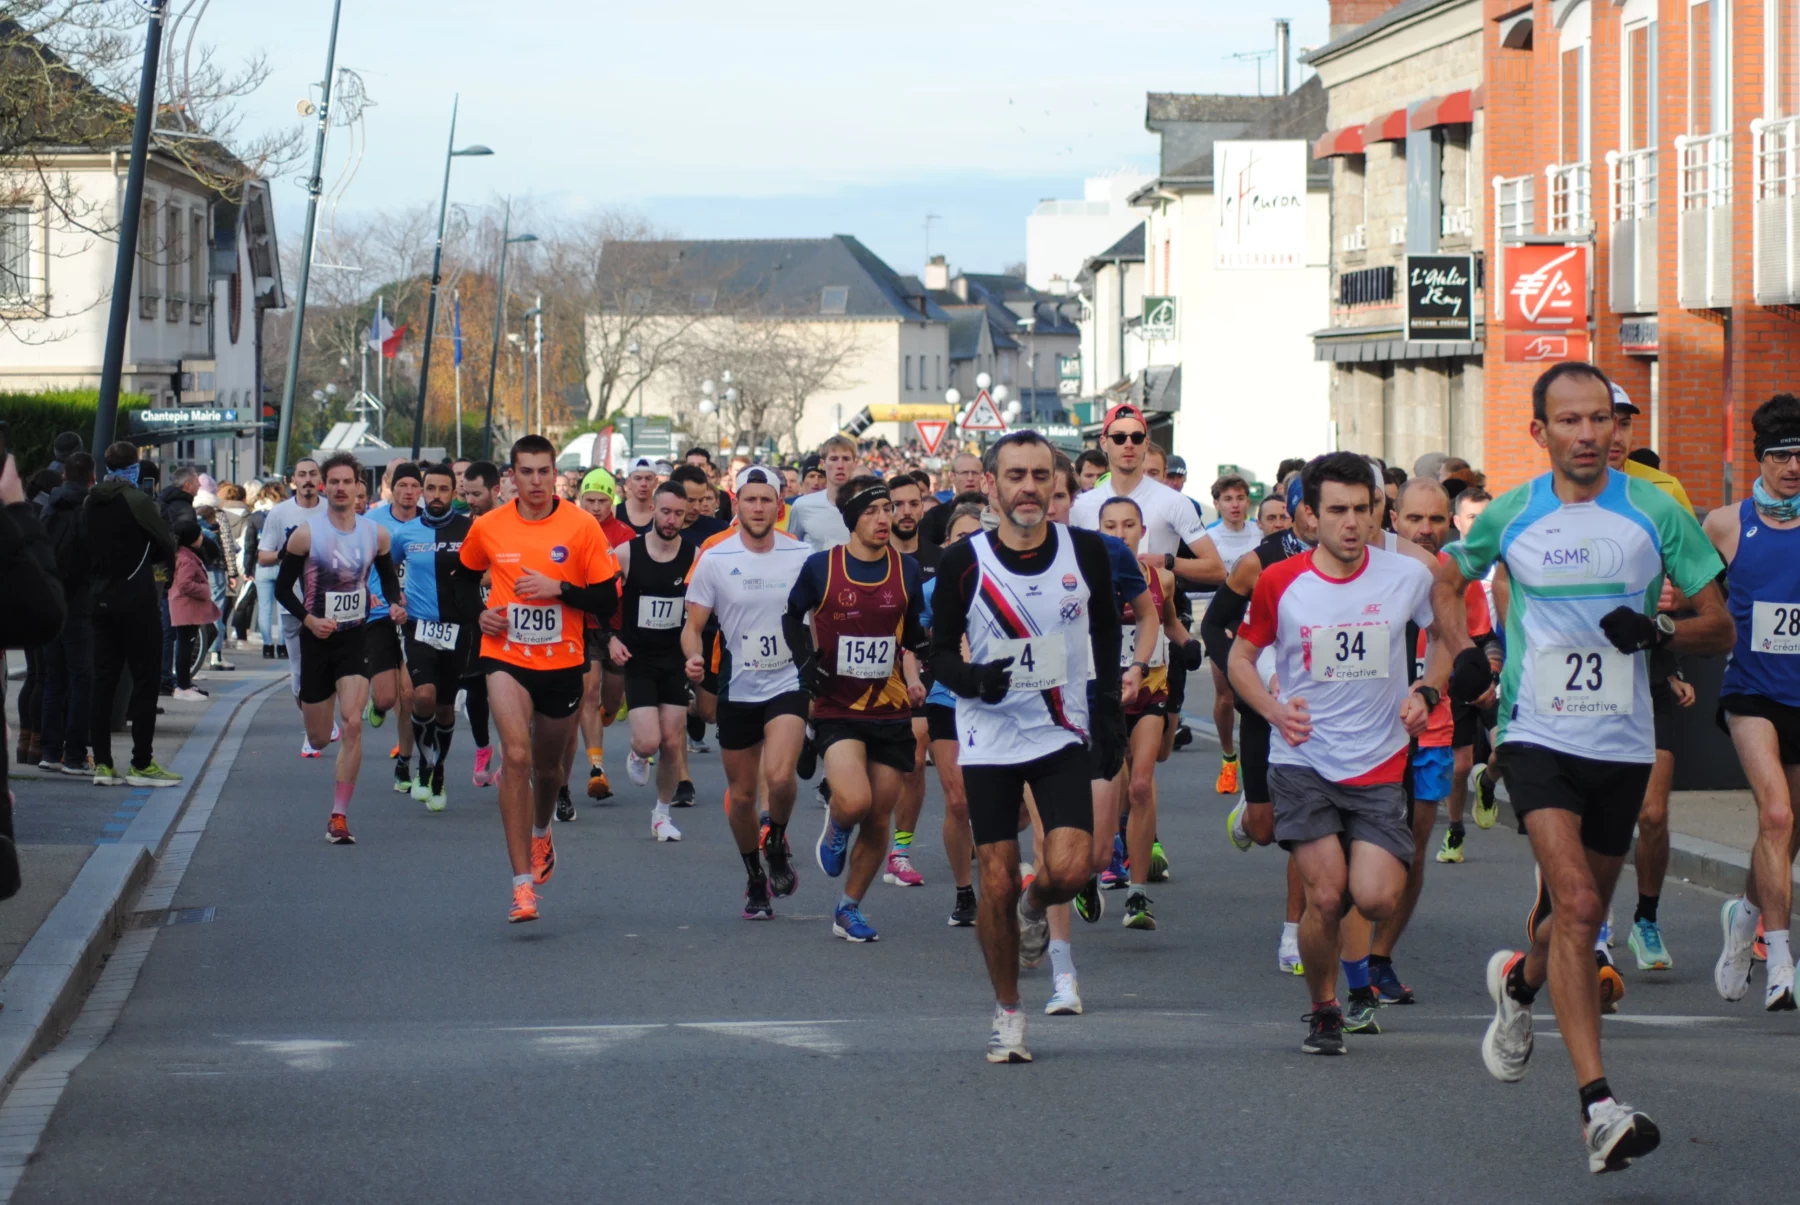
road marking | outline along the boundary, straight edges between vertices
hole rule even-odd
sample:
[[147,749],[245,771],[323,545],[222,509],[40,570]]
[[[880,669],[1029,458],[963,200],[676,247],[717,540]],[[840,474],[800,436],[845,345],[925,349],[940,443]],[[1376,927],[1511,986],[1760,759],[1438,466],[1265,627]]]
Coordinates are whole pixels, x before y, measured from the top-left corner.
[[317,1039],[288,1039],[284,1040],[240,1040],[236,1045],[262,1049],[280,1059],[289,1066],[298,1070],[319,1071],[330,1069],[332,1052],[352,1047],[352,1042]]
[[682,1023],[679,1028],[746,1036],[786,1047],[835,1056],[849,1050],[849,1043],[829,1034],[822,1026],[851,1023],[846,1021],[803,1022],[734,1022]]

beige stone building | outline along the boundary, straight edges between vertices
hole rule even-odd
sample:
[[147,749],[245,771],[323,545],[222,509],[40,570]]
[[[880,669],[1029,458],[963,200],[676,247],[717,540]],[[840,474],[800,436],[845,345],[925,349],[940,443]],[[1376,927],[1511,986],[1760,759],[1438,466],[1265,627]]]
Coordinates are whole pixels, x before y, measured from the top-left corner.
[[[1314,158],[1331,164],[1331,324],[1313,335],[1315,358],[1331,364],[1331,412],[1339,447],[1373,455],[1408,469],[1423,452],[1444,451],[1482,463],[1485,240],[1484,236],[1482,5],[1473,0],[1407,0],[1390,8],[1333,0],[1333,41],[1305,56],[1328,91],[1328,132],[1314,145]],[[1437,305],[1415,305],[1419,315],[1435,314],[1408,334],[1408,256],[1470,256],[1466,332]],[[1442,265],[1415,264],[1414,289]]]

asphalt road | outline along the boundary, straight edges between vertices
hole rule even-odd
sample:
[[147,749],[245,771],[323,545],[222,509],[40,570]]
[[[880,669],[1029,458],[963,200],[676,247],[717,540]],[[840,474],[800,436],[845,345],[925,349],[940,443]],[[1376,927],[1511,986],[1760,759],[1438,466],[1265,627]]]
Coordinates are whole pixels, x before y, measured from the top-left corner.
[[[648,793],[623,781],[622,743],[615,755],[620,796],[558,829],[559,867],[536,925],[507,925],[508,877],[492,792],[471,788],[467,730],[460,732],[449,812],[437,816],[389,790],[385,732],[371,738],[348,849],[324,842],[331,763],[299,760],[297,717],[279,691],[262,706],[174,901],[178,908],[215,908],[212,921],[161,928],[114,1033],[77,1069],[14,1199],[29,1202],[986,1201],[1727,1201],[1760,1198],[1780,1182],[1779,1140],[1800,1100],[1793,1072],[1800,1022],[1717,1000],[1710,985],[1718,896],[1672,883],[1661,910],[1677,969],[1654,978],[1627,969],[1628,997],[1605,1031],[1612,1084],[1662,1125],[1665,1146],[1622,1176],[1587,1175],[1570,1068],[1541,1004],[1537,1058],[1523,1084],[1502,1086],[1483,1072],[1477,1045],[1490,1009],[1481,972],[1491,950],[1519,940],[1531,882],[1527,847],[1514,833],[1472,832],[1466,865],[1430,868],[1421,911],[1398,954],[1419,1005],[1382,1010],[1382,1036],[1352,1039],[1349,1058],[1303,1057],[1304,985],[1275,969],[1284,866],[1273,850],[1239,854],[1225,841],[1214,757],[1200,745],[1164,766],[1161,830],[1175,878],[1156,891],[1157,933],[1123,930],[1119,893],[1102,922],[1074,934],[1087,1016],[1044,1019],[1048,968],[1025,977],[1033,1066],[991,1067],[982,1058],[991,1000],[972,931],[946,927],[951,881],[935,834],[942,803],[933,782],[918,848],[924,889],[873,888],[867,910],[883,940],[857,947],[830,937],[831,887],[806,856],[799,892],[769,925],[739,921],[741,871],[718,806],[724,783],[715,757],[694,758],[701,806],[676,812],[682,844],[651,841]],[[798,853],[821,817],[805,790],[794,827]]]

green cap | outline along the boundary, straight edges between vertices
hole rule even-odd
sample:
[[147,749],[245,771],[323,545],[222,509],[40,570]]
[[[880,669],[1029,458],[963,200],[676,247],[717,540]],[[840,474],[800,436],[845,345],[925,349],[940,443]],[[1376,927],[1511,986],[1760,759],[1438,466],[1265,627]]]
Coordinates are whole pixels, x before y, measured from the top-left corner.
[[597,492],[606,496],[616,505],[619,499],[616,481],[612,473],[604,468],[594,468],[583,478],[580,489],[581,493]]

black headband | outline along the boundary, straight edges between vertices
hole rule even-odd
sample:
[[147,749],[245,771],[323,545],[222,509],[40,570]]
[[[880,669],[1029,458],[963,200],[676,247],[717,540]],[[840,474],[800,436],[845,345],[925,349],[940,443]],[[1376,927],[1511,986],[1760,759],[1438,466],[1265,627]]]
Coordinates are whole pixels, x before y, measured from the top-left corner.
[[876,485],[864,489],[840,504],[840,510],[848,527],[854,529],[862,514],[877,501],[889,499],[891,494],[885,485]]
[[1770,450],[1800,450],[1800,428],[1788,427],[1778,432],[1766,434],[1759,433],[1755,438],[1755,452],[1759,460]]
[[402,464],[394,469],[390,484],[398,484],[401,480],[409,478],[419,480],[422,485],[423,477],[421,471],[415,464],[409,462]]

